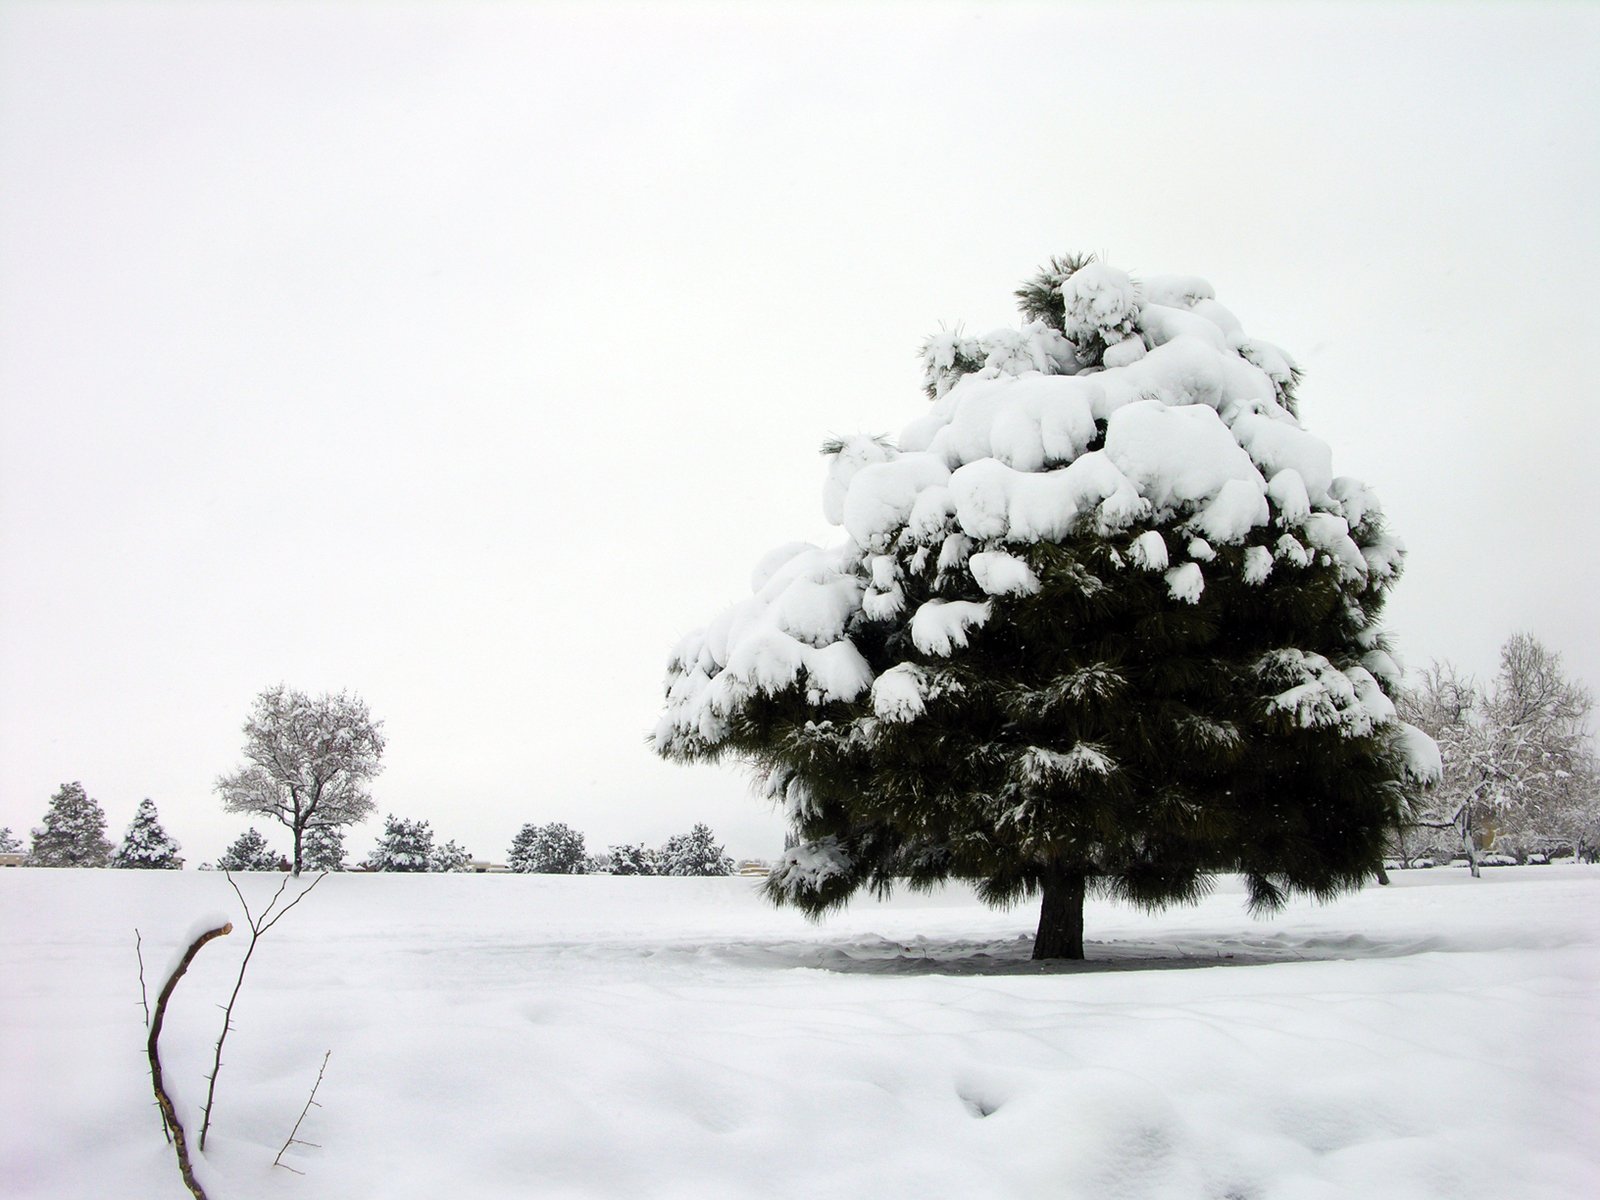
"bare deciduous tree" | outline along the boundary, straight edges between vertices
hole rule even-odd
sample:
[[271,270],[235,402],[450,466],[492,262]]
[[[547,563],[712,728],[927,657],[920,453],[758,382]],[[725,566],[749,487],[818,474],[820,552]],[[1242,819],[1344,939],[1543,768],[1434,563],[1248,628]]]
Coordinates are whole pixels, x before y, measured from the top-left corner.
[[259,695],[244,728],[246,765],[218,779],[216,787],[228,812],[259,813],[275,819],[291,831],[293,842],[292,870],[297,877],[301,871],[303,839],[308,830],[353,825],[371,814],[376,806],[365,785],[382,770],[381,756],[385,747],[381,721],[374,721],[362,699],[345,692],[314,697],[278,684]]
[[1596,806],[1596,769],[1587,724],[1593,701],[1588,689],[1564,675],[1559,655],[1528,634],[1516,634],[1502,646],[1500,668],[1493,683],[1483,688],[1448,663],[1433,664],[1405,701],[1406,717],[1437,740],[1444,762],[1444,777],[1415,815],[1415,825],[1457,831],[1476,876],[1481,832],[1491,826],[1497,830],[1546,829],[1551,836],[1565,825],[1579,824]]

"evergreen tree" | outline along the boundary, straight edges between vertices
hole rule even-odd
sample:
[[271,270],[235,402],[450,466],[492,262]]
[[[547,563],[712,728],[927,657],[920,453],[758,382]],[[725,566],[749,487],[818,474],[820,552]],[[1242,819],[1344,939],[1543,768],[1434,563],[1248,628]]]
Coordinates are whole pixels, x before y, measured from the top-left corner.
[[660,873],[656,852],[652,849],[640,845],[624,844],[610,848],[610,874],[617,875],[652,876]]
[[366,861],[368,870],[386,872],[428,872],[434,851],[432,832],[428,821],[407,821],[391,815],[386,816],[384,829]]
[[270,849],[262,834],[251,826],[234,841],[217,861],[215,869],[230,871],[279,871],[283,856]]
[[260,693],[244,726],[246,765],[216,781],[226,811],[260,814],[282,823],[292,834],[292,872],[298,876],[303,866],[305,836],[311,828],[354,824],[363,820],[376,809],[366,785],[381,772],[385,744],[381,721],[374,721],[361,698],[344,692],[316,697],[279,685]]
[[29,866],[52,867],[106,867],[112,847],[106,836],[106,818],[99,804],[88,795],[80,782],[63,783],[52,797],[42,825],[32,830],[32,842],[27,861]]
[[767,881],[768,896],[818,915],[860,889],[968,878],[992,904],[1042,896],[1035,958],[1082,957],[1082,900],[1092,887],[1152,908],[1197,899],[1217,869],[1243,872],[1253,908],[1271,910],[1296,890],[1325,898],[1372,875],[1407,793],[1430,769],[1431,741],[1397,720],[1390,696],[1400,684],[1377,619],[1403,557],[1373,496],[1356,480],[1332,477],[1330,452],[1295,416],[1298,373],[1283,351],[1245,334],[1202,279],[1130,276],[1087,259],[1058,258],[1022,291],[1025,327],[976,339],[942,333],[924,346],[925,383],[935,406],[899,437],[830,441],[824,512],[850,536],[834,550],[788,545],[757,566],[753,597],[685,640],[672,656],[656,751],[679,762],[734,758],[754,765],[789,818],[793,843]]
[[695,824],[689,833],[671,836],[659,852],[660,873],[669,876],[730,876],[734,869],[734,860],[723,852],[724,846],[715,843],[712,831],[705,824]]
[[507,865],[512,872],[563,874],[585,874],[588,858],[583,835],[561,822],[553,822],[543,826],[525,824],[516,835],[508,853]]
[[441,873],[463,873],[469,870],[472,859],[471,852],[452,839],[435,848],[430,858],[428,870]]
[[181,845],[168,835],[160,823],[154,802],[146,797],[140,804],[121,844],[111,858],[109,866],[120,868],[178,870],[182,868],[184,859],[179,855]]
[[0,827],[0,854],[13,854],[20,853],[22,849],[22,843],[13,833],[10,826]]
[[321,872],[341,872],[346,870],[346,851],[343,828],[336,826],[312,825],[306,829],[302,845],[302,870]]

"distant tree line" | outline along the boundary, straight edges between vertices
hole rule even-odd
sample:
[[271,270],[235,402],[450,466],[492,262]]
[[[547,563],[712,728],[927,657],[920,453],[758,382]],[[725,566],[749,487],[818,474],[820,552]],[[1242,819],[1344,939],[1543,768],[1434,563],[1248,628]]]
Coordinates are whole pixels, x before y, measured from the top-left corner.
[[[105,813],[80,782],[63,783],[52,797],[42,824],[32,831],[32,842],[26,852],[9,827],[0,828],[0,853],[22,854],[26,866],[179,869],[184,865],[180,844],[163,829],[153,800],[142,800],[120,844],[114,848],[108,839]],[[525,824],[508,849],[506,867],[516,873],[717,876],[732,874],[735,864],[706,824],[695,824],[688,833],[671,836],[659,848],[625,843],[598,854],[588,852],[583,834],[558,821],[543,825]],[[470,872],[475,861],[469,849],[452,839],[438,843],[429,822],[387,815],[375,846],[356,869],[374,872]],[[251,825],[214,861],[199,868],[233,871],[293,871],[291,857],[272,848],[259,829]],[[342,826],[313,824],[303,827],[297,850],[302,870],[339,872],[350,869]]]
[[627,843],[611,847],[605,854],[588,854],[582,834],[559,822],[540,826],[525,824],[515,837],[508,852],[507,865],[512,872],[554,874],[592,874],[686,876],[725,876],[733,873],[734,863],[706,824],[695,824],[688,833],[673,835],[659,848]]
[[[1594,702],[1589,690],[1564,674],[1559,655],[1525,633],[1505,642],[1497,675],[1482,685],[1446,661],[1432,664],[1400,699],[1401,715],[1437,742],[1442,762],[1440,781],[1410,798],[1390,846],[1401,862],[1456,849],[1474,866],[1491,850],[1497,861],[1564,854],[1592,862],[1600,849],[1600,772],[1589,727]],[[246,764],[216,782],[225,810],[266,816],[289,830],[293,856],[275,851],[254,825],[239,835],[213,866],[238,871],[349,870],[344,832],[376,809],[366,785],[381,769],[383,734],[361,699],[344,692],[314,697],[279,685],[260,693],[244,726]],[[152,799],[142,799],[120,843],[112,846],[103,809],[78,781],[61,784],[26,849],[8,826],[0,829],[0,854],[21,854],[26,866],[179,870],[184,864],[180,843],[164,830]],[[715,876],[732,874],[735,864],[703,823],[656,846],[625,843],[590,853],[582,833],[561,822],[522,825],[507,851],[506,867],[514,873]],[[381,872],[464,872],[472,869],[473,855],[454,839],[438,843],[428,822],[389,815],[375,845],[357,869]]]

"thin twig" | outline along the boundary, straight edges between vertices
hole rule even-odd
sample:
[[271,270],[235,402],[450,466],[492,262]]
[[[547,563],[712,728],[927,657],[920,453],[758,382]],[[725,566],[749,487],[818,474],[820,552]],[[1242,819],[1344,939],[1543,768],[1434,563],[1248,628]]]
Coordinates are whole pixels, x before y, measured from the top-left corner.
[[141,991],[141,1002],[144,1010],[145,1024],[148,1031],[151,1018],[147,997],[144,974],[144,966],[142,958],[142,939],[140,931],[136,926],[135,930],[136,940],[136,955],[139,966],[139,980]]
[[165,984],[158,998],[149,1031],[147,1047],[153,1089],[159,1106],[171,1130],[181,1176],[196,1200],[207,1200],[204,1190],[194,1175],[184,1131],[172,1101],[164,1088],[158,1045],[167,1005],[176,986],[201,948],[215,938],[229,934],[234,929],[230,922],[202,933],[190,946]]
[[274,916],[273,912],[289,881],[290,876],[285,876],[259,917],[252,915],[247,901],[230,872],[224,871],[225,876],[244,909],[252,933],[231,994],[224,1010],[224,1020],[215,1047],[213,1067],[208,1079],[207,1097],[203,1110],[199,1141],[199,1149],[204,1152],[213,1108],[216,1079],[220,1070],[222,1051],[227,1035],[232,1029],[231,1015],[241,989],[246,970],[260,937],[316,887],[327,874],[321,873],[298,895]]
[[320,1148],[316,1144],[302,1141],[295,1136],[311,1106],[321,1107],[315,1103],[315,1095],[320,1087],[331,1050],[326,1052],[316,1080],[305,1105],[290,1134],[274,1159],[274,1166],[281,1166],[298,1174],[304,1173],[281,1162],[281,1157],[293,1143]]
[[[140,931],[136,926],[135,930],[136,940],[136,955],[139,967],[139,980],[141,992],[141,998],[147,1031],[150,1027],[151,1017],[147,996],[144,973],[144,965],[142,957],[142,937]],[[161,1110],[158,1102],[158,1110],[161,1114],[163,1133],[169,1145],[172,1143],[171,1131],[166,1118],[165,1111]]]

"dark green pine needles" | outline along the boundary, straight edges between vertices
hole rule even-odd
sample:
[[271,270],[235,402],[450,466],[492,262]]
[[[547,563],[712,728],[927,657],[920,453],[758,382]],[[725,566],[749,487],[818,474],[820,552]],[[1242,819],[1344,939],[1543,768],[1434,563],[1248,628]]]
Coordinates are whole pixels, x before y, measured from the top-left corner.
[[1056,259],[1019,293],[1029,323],[982,339],[932,338],[924,362],[934,409],[892,445],[876,438],[830,443],[829,513],[850,535],[840,548],[783,550],[758,569],[755,594],[685,641],[673,659],[656,750],[681,762],[732,758],[753,764],[791,822],[793,843],[767,884],[770,897],[818,915],[863,888],[969,879],[991,903],[1043,894],[1035,957],[1082,957],[1082,896],[1095,889],[1153,908],[1198,898],[1214,871],[1242,871],[1253,907],[1271,909],[1296,890],[1324,897],[1357,885],[1378,866],[1384,834],[1427,766],[1410,760],[1389,696],[1399,681],[1376,620],[1402,558],[1371,495],[1356,481],[1332,478],[1329,453],[1289,411],[1296,372],[1282,351],[1245,336],[1202,279],[1160,276],[1142,282],[1084,259]]

